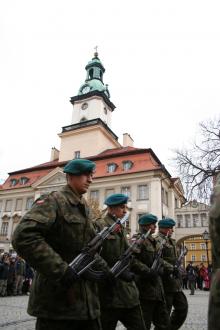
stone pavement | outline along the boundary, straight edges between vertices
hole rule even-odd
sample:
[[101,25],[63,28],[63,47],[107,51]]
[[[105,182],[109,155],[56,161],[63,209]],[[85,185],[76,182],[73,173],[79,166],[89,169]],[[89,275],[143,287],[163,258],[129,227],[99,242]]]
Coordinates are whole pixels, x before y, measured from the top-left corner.
[[[35,320],[30,316],[26,313],[26,311],[28,296],[18,296],[14,297],[10,297],[0,298],[0,329],[7,330],[35,330]],[[184,324],[181,328],[181,330],[207,330],[207,321],[208,299],[209,292],[202,291],[196,290],[195,295],[191,297],[186,289],[185,293],[187,297],[189,304],[189,311],[188,316]],[[116,330],[122,330],[125,328],[119,324]]]

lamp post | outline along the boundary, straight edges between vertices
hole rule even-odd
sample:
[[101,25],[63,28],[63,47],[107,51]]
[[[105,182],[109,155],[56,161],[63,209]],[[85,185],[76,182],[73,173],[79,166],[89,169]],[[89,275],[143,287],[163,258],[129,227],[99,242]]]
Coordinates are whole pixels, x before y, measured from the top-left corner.
[[202,235],[203,238],[205,242],[206,246],[207,259],[207,263],[209,266],[209,259],[208,250],[208,246],[209,234],[207,230],[205,230]]

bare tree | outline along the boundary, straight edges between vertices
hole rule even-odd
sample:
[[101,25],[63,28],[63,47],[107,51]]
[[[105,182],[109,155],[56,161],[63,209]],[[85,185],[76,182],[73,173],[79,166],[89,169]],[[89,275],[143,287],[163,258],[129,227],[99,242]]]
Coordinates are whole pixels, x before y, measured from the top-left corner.
[[101,210],[100,207],[99,202],[95,199],[91,198],[90,197],[87,201],[90,208],[92,212],[92,217],[94,221],[97,219],[102,217],[104,212],[104,210]]
[[210,119],[205,122],[199,123],[200,133],[198,137],[198,141],[194,142],[191,149],[174,150],[175,156],[174,161],[177,166],[177,168],[180,177],[185,188],[186,196],[188,200],[196,199],[202,202],[208,203],[209,201],[213,186],[213,180],[218,172],[220,171],[220,118],[216,119]]

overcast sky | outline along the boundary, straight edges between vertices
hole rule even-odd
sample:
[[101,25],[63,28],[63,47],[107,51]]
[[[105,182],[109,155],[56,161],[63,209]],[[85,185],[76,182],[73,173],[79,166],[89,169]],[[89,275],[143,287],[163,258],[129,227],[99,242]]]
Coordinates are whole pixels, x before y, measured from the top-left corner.
[[129,133],[133,139],[135,147],[151,148],[173,176],[174,173],[169,161],[173,156],[172,150],[176,148],[188,147],[196,136],[199,122],[219,116],[220,110],[220,1],[184,0],[138,1],[100,0],[96,1],[50,0],[12,0],[0,2],[0,124],[0,179],[6,179],[9,172],[25,168],[49,161],[51,147],[60,148],[60,140],[57,134],[61,132],[62,127],[71,124],[72,106],[68,99],[77,94],[80,86],[86,78],[85,66],[94,54],[94,48],[97,44],[99,57],[105,68],[104,83],[109,83],[110,99],[116,106],[112,119],[112,129],[122,143],[122,133]]

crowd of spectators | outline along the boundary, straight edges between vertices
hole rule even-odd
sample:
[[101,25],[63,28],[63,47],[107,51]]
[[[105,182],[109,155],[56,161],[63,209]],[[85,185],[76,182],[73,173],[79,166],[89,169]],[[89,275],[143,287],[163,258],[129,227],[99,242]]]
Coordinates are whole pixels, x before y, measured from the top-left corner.
[[194,294],[196,289],[209,291],[208,290],[210,289],[210,285],[212,272],[212,265],[208,265],[208,267],[207,267],[202,263],[199,265],[195,265],[195,267],[191,261],[184,270],[183,268],[181,272],[182,274],[182,283],[183,289],[188,289],[192,292],[189,294],[193,295]]
[[24,259],[17,255],[7,253],[3,253],[0,257],[0,297],[13,296],[27,294],[29,293],[30,288],[34,274],[34,270],[27,264]]

